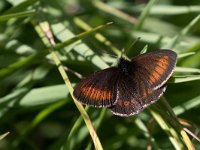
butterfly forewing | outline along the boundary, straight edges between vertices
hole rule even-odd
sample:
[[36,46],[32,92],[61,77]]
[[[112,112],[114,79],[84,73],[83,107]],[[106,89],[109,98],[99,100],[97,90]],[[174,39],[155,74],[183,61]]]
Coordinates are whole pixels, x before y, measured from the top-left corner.
[[117,92],[117,88],[116,84],[117,78],[117,68],[113,67],[97,72],[96,73],[91,75],[84,79],[76,86],[73,94],[76,99],[83,104],[84,104],[96,107],[101,107],[105,106],[108,107],[113,105],[116,101],[118,95]]
[[143,54],[136,57],[132,59],[132,65],[134,72],[138,76],[140,76],[140,80],[142,80],[147,87],[151,89],[151,88],[156,89],[164,85],[169,78],[172,73],[174,68],[176,64],[176,60],[177,54],[174,52],[170,50],[156,50],[158,51],[154,51]]

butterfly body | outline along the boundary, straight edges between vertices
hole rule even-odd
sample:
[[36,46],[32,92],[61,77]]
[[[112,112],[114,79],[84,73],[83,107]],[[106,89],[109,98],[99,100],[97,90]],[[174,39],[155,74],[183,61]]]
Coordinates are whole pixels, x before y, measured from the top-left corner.
[[119,59],[119,63],[117,67],[122,74],[126,75],[130,75],[132,73],[132,69],[130,61],[122,57]]
[[166,88],[165,84],[171,75],[176,64],[176,53],[170,50],[158,50],[156,51],[150,52],[143,54],[137,56],[131,59],[130,61],[122,57],[119,60],[117,67],[111,67],[97,72],[89,76],[84,79],[76,86],[73,94],[76,99],[83,104],[96,107],[108,107],[113,114],[121,116],[128,116],[133,115],[138,113],[146,107],[155,102],[162,95]]

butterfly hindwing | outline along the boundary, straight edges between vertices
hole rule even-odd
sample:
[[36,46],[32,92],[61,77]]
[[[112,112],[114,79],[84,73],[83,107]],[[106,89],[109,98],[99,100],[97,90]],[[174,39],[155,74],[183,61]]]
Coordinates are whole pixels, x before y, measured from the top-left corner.
[[117,73],[117,68],[113,67],[111,67],[95,73],[89,76],[84,79],[76,86],[73,94],[76,99],[83,104],[96,107],[104,107],[104,106],[108,107],[114,104],[117,98],[117,85],[116,87],[117,80],[116,71]]
[[150,88],[148,87],[146,82],[148,81],[145,81],[149,79],[144,80],[142,76],[138,75],[135,75],[134,78],[136,82],[135,84],[137,88],[137,90],[136,90],[138,94],[139,95],[140,95],[142,106],[145,107],[153,103],[161,97],[164,92],[166,88],[166,86],[164,85],[161,87],[157,89]]
[[111,112],[116,115],[123,116],[128,116],[133,115],[137,113],[141,110],[142,110],[142,105],[140,96],[138,95],[134,81],[128,76],[121,75],[121,76],[118,81],[117,88],[119,95],[117,101],[117,103],[111,107],[110,108]]
[[[127,79],[122,81],[119,80],[118,86],[119,94],[117,101],[117,103],[109,108],[113,114],[121,116],[130,116],[136,114],[137,114],[142,111],[142,110],[148,106],[153,103],[161,97],[166,88],[166,86],[161,87],[155,90],[151,89],[152,90],[146,90],[142,89],[138,90],[139,87],[135,88],[134,87],[133,85],[136,85],[134,81],[131,81],[131,79]],[[140,93],[138,92],[139,90],[140,92]]]

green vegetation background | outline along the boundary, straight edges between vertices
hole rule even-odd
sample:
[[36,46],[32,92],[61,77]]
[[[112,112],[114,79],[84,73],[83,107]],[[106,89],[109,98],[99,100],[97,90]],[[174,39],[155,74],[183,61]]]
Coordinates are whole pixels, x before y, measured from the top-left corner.
[[[64,149],[103,149],[111,150],[124,149],[162,149],[166,150],[177,149],[200,149],[200,143],[184,131],[185,127],[199,137],[200,121],[200,27],[200,0],[149,0],[107,0],[103,1],[89,0],[0,0],[0,136],[0,149],[4,150],[11,149],[24,150],[28,149],[39,150],[47,149],[51,150]],[[155,104],[138,115],[126,118],[114,116],[108,109],[86,108],[87,114],[80,104],[73,100],[70,94],[74,85],[80,81],[80,75],[86,76],[96,71],[117,63],[115,55],[119,57],[121,49],[128,47],[133,40],[141,36],[140,41],[125,54],[130,58],[137,55],[142,51],[163,48],[171,49],[178,53],[178,63],[172,78],[168,81],[168,88],[163,97]],[[46,31],[53,34],[56,44],[52,46],[45,36]],[[110,25],[105,24],[109,22],[114,22]],[[56,65],[61,61],[63,65]]]

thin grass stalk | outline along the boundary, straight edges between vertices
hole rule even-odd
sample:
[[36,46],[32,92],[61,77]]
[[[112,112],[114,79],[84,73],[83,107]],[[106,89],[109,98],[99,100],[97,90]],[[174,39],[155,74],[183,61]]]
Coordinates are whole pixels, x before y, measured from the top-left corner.
[[100,150],[102,150],[103,149],[101,143],[90,119],[87,113],[82,105],[74,98],[73,93],[73,89],[70,81],[58,56],[54,50],[53,46],[55,45],[55,44],[52,33],[50,32],[50,28],[48,23],[47,22],[43,22],[39,24],[40,25],[35,27],[37,27],[36,30],[41,37],[43,37],[43,32],[47,37],[48,38],[44,38],[43,41],[48,48],[49,46],[49,50],[55,63],[56,64],[61,75],[72,97],[76,106],[80,112],[84,120],[92,138],[95,149]]

